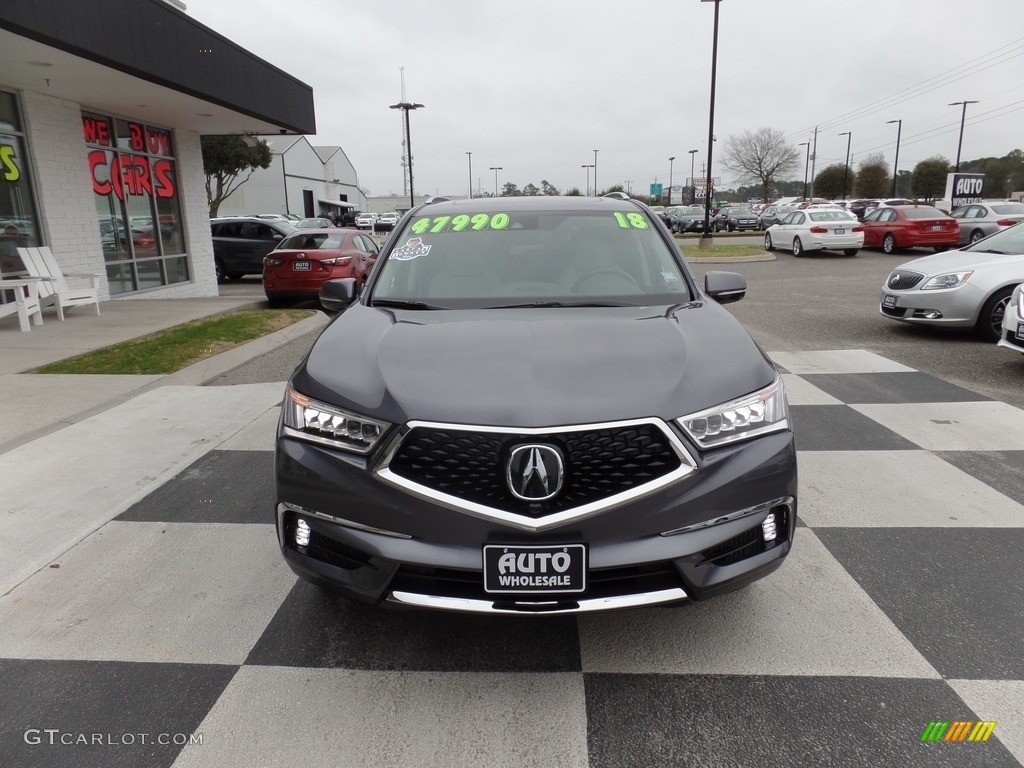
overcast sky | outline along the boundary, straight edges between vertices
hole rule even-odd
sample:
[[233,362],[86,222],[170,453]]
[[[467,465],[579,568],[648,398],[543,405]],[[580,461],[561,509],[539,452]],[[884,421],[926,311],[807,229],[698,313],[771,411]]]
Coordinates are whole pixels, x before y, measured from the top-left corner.
[[[467,194],[471,151],[473,187],[493,192],[497,165],[499,187],[510,180],[520,187],[546,179],[561,190],[585,186],[596,148],[599,187],[629,183],[633,192],[645,192],[654,180],[667,185],[673,155],[673,182],[679,186],[690,174],[690,149],[695,149],[697,176],[707,155],[714,3],[697,0],[390,0],[186,0],[189,15],[314,88],[317,132],[312,144],[342,146],[357,170],[360,186],[374,195],[403,192],[401,111],[387,109],[402,99],[400,67],[404,67],[407,100],[426,105],[410,115],[416,193]],[[977,100],[968,107],[961,159],[1002,155],[1024,145],[1024,0],[721,0],[713,172],[729,188],[737,178],[719,163],[725,138],[762,127],[779,128],[796,146],[818,128],[816,168],[846,161],[847,131],[851,131],[851,167],[868,154],[882,152],[891,167],[898,127],[885,121],[903,119],[899,167],[905,170],[936,154],[955,162],[962,109],[948,102]]]

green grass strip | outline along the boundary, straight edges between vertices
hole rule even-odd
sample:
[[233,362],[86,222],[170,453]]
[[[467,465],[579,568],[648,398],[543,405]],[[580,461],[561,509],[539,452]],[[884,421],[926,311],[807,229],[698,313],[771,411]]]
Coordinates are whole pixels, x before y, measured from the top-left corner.
[[236,311],[196,320],[145,336],[43,366],[32,372],[47,374],[100,374],[155,375],[171,373],[199,361],[286,327],[315,314],[312,310],[289,309],[285,310],[256,309]]

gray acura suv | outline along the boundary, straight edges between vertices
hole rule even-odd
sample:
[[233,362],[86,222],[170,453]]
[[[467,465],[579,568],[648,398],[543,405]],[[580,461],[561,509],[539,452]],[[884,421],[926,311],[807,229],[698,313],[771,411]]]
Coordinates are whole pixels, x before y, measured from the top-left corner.
[[358,297],[353,279],[329,280],[320,291],[323,306],[340,311],[295,371],[286,389],[276,446],[276,520],[280,549],[293,571],[312,582],[370,603],[492,614],[545,615],[586,612],[704,599],[740,588],[778,569],[791,548],[797,513],[796,455],[782,379],[771,361],[722,304],[742,298],[747,286],[738,273],[709,272],[700,286],[663,223],[641,203],[621,198],[505,197],[455,201],[432,199],[403,218]]

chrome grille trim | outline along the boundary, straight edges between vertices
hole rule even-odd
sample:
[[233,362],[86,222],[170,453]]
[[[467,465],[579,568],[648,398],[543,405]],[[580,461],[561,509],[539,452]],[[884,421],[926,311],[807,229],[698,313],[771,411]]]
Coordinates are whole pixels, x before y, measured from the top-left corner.
[[[557,605],[557,601],[513,601],[521,609],[497,607],[493,601],[467,598],[456,598],[399,591],[393,591],[388,595],[387,602],[403,605],[469,613],[490,614],[550,616],[572,614],[577,614],[654,605],[685,600],[689,596],[682,588],[673,588],[654,592],[578,600],[574,606],[561,609],[548,609],[544,606]],[[537,610],[530,610],[535,606]]]
[[666,537],[699,530],[751,516],[760,514],[766,516],[770,509],[780,505],[785,505],[791,513],[795,499],[791,495],[762,503],[752,507],[736,511],[716,518],[703,521],[671,530],[663,532],[659,536]]
[[[373,471],[375,477],[424,500],[481,518],[533,533],[551,529],[595,515],[647,496],[694,473],[698,465],[679,437],[662,419],[644,418],[631,420],[534,428],[485,426],[418,421],[408,422],[390,442]],[[390,463],[408,433],[419,427],[445,430],[538,436],[637,426],[653,426],[664,434],[670,447],[681,462],[678,468],[647,483],[593,502],[537,518],[503,510],[466,500],[407,479],[390,470]]]
[[917,285],[924,279],[925,275],[917,272],[906,270],[893,270],[887,279],[884,288],[891,290],[908,290],[913,288]]

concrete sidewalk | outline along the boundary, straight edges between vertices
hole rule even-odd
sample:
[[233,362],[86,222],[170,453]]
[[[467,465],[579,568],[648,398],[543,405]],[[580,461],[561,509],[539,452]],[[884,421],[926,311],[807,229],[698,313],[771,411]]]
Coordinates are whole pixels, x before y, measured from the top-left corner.
[[43,375],[23,373],[39,366],[194,320],[261,303],[249,297],[206,299],[117,300],[102,303],[99,318],[91,308],[77,308],[66,314],[65,322],[58,321],[53,313],[44,313],[44,326],[32,326],[30,333],[19,332],[17,322],[0,322],[0,411],[0,454],[105,411],[152,389],[164,386],[198,386],[294,339],[325,326],[329,319],[322,313],[166,376]]

